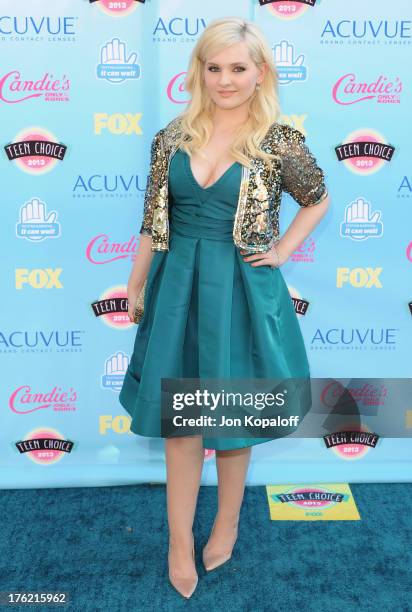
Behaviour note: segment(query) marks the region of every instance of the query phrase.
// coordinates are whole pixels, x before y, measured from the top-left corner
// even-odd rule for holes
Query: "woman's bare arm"
[[[330,203],[330,198],[328,194],[323,200],[316,205],[301,207],[283,235],[267,252],[251,255],[247,255],[245,250],[240,250],[245,262],[250,263],[254,268],[263,265],[269,265],[277,267],[283,265],[318,224],[327,211]]]
[[[286,261],[307,237],[318,224],[327,211],[330,201],[329,194],[323,201],[313,206],[303,207],[299,210],[283,235],[277,243],[276,247],[282,259]]]
[[[150,235],[140,234],[139,248],[129,277],[128,286],[135,288],[141,288],[143,285],[148,273],[154,253],[151,249],[152,243],[152,238]]]

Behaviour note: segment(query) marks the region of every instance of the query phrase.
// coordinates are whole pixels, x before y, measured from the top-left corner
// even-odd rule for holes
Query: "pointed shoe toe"
[[[232,545],[230,552],[213,553],[208,550],[209,542],[212,535],[214,531],[216,523],[216,517],[212,527],[212,528],[208,543],[206,545],[203,549],[202,554],[202,558],[204,566],[207,571],[211,571],[222,565],[231,559],[234,547],[237,541],[238,535],[238,527],[237,525],[233,528]]]
[[[231,559],[232,553],[221,555],[223,554],[217,555],[211,555],[213,554],[208,555],[207,552],[203,551],[202,558],[204,566],[207,571],[211,571],[222,565]]]
[[[197,586],[198,582],[198,576],[195,578],[176,578],[169,574],[169,579],[172,585],[178,593],[179,592],[184,598],[190,598],[194,592]]]
[[[194,592],[197,586],[198,582],[198,577],[197,572],[195,577],[187,578],[177,577],[170,569],[170,560],[169,562],[169,580],[171,584],[179,594],[186,598],[190,598]],[[192,556],[194,562],[195,560],[194,545],[193,543],[192,552]],[[170,547],[169,549],[169,556],[170,554]]]

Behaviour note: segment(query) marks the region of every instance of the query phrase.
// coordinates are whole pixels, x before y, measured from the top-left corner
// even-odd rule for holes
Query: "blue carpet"
[[[72,602],[62,606],[36,606],[37,610],[115,611],[154,610],[247,611],[300,610],[304,611],[363,610],[408,612],[412,610],[412,524],[411,517],[412,485],[397,484],[351,484],[352,489],[362,520],[319,522],[270,521],[265,487],[251,486],[246,488],[237,543],[231,561],[207,575],[201,563],[201,549],[207,540],[216,509],[216,487],[201,486],[194,529],[199,584],[191,600],[185,600],[169,585],[167,574],[167,546],[168,540],[164,485],[143,485],[93,488],[1,490],[0,591],[68,591]],[[34,606],[15,606],[1,609],[27,611]]]

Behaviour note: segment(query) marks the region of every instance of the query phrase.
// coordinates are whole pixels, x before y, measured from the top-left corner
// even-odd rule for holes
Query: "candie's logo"
[[[189,100],[188,92],[186,92],[185,87],[185,76],[188,72],[184,71],[179,73],[172,77],[167,86],[167,96],[170,101],[177,104],[188,104]]]
[[[40,99],[46,102],[69,102],[68,92],[70,88],[70,81],[66,74],[56,77],[51,73],[47,72],[37,78],[25,78],[19,70],[12,70],[0,76],[0,102],[12,104],[25,102],[27,100]]]
[[[374,81],[363,80],[353,73],[347,73],[340,77],[333,86],[332,93],[332,97],[337,104],[344,105],[351,105],[364,102],[373,101],[373,102],[387,104],[400,103],[400,94],[403,90],[403,83],[398,75],[392,79],[383,75],[379,75]]]
[[[300,262],[304,262],[306,263],[314,261],[314,254],[316,247],[315,243],[312,237],[308,237],[301,243],[291,256],[290,259],[291,261]]]
[[[374,130],[366,128],[360,128],[347,136],[341,145],[335,147],[336,157],[352,172],[361,175],[369,175],[379,171],[385,163],[391,161],[395,148],[391,145],[387,143],[381,134]]]
[[[320,396],[321,404],[331,410],[338,405],[340,410],[349,407],[352,411],[354,400],[359,408],[374,408],[385,405],[388,400],[388,387],[383,382],[379,384],[361,381],[360,383],[353,382],[348,385],[343,385],[336,380],[332,380],[330,383],[326,384]]]
[[[406,252],[406,256],[410,263],[411,262],[412,264],[412,241],[407,245]]]
[[[12,143],[5,145],[4,148],[8,159],[15,162],[18,167],[25,172],[30,174],[37,175],[44,174],[54,169],[58,161],[62,161],[66,153],[67,147],[57,141],[57,139],[51,132],[39,127],[26,128],[17,135]]]
[[[24,415],[40,410],[52,410],[56,412],[72,412],[76,410],[77,392],[71,387],[65,391],[60,387],[55,385],[52,389],[44,392],[37,389],[32,389],[30,385],[21,385],[12,392],[9,401],[9,407],[13,413]]]
[[[127,242],[118,242],[109,237],[107,234],[98,234],[91,239],[86,248],[86,257],[89,262],[96,265],[107,264],[120,259],[130,259],[134,261],[137,250],[138,242],[136,235],[134,233]]]

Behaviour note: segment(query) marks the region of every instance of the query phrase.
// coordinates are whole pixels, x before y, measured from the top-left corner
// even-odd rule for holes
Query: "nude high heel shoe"
[[[233,544],[230,551],[225,552],[217,554],[212,552],[208,552],[208,544],[203,548],[202,555],[203,562],[204,566],[207,571],[212,571],[226,562],[231,558],[234,546],[236,542],[238,533],[238,526],[234,530],[234,539]],[[212,527],[211,533],[212,535],[215,526],[216,518]]]
[[[172,585],[182,596],[186,598],[190,598],[197,586],[198,582],[198,575],[194,578],[184,578],[176,576],[174,572],[170,568],[170,543],[169,546],[169,579]],[[192,555],[193,561],[195,560],[194,547],[194,542],[192,548]]]

